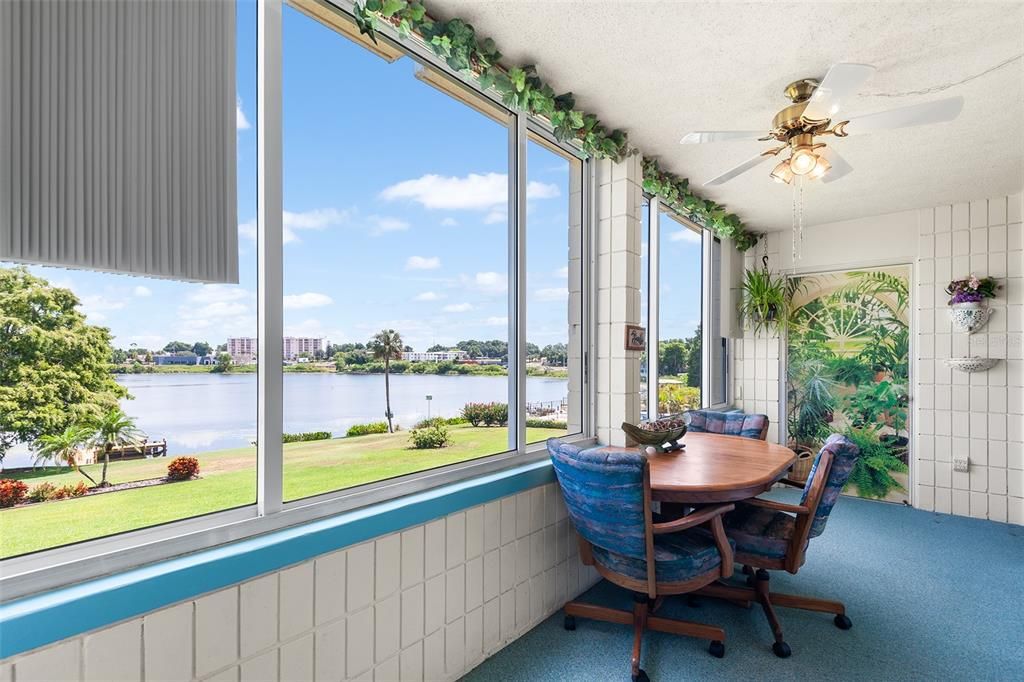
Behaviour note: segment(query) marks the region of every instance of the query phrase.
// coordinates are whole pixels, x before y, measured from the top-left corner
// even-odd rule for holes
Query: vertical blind
[[[0,0],[0,259],[209,282],[237,282],[236,117],[234,2],[221,0]]]

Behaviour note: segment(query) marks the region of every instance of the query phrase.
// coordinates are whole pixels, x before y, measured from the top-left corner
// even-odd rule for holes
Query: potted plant
[[[783,276],[774,277],[768,269],[745,270],[742,286],[742,298],[739,311],[743,320],[750,325],[754,333],[773,327],[784,327],[787,319],[788,298],[786,280]]]
[[[952,320],[955,326],[970,333],[975,331],[984,325],[990,313],[983,303],[990,298],[994,298],[1000,286],[994,278],[989,277],[979,278],[972,274],[969,278],[951,281],[945,291],[951,297],[948,303]]]

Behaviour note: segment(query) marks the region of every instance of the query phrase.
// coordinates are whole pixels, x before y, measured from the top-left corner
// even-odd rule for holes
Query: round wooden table
[[[770,489],[774,483],[784,476],[796,459],[795,454],[789,449],[781,445],[743,437],[706,433],[687,433],[682,440],[686,447],[681,450],[649,456],[649,462],[652,499],[658,501],[700,504],[732,502],[752,498]]]

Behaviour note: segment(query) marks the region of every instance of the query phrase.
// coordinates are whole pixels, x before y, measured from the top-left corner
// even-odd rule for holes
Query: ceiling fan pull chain
[[[803,199],[804,179],[801,175],[797,180],[799,188],[798,189],[799,196],[798,205],[798,247],[797,260],[802,259],[802,254],[804,238],[804,220]]]

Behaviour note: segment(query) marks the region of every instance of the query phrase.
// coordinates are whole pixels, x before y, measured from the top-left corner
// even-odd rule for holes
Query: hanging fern
[[[548,119],[557,141],[576,141],[588,156],[619,161],[637,151],[629,146],[625,130],[606,128],[595,115],[578,110],[571,92],[559,94],[542,81],[533,65],[504,68],[499,63],[502,56],[491,38],[478,39],[474,27],[463,19],[454,18],[447,21],[434,21],[419,0],[366,0],[353,8],[354,19],[360,31],[376,43],[376,33],[384,22],[394,27],[402,39],[416,35],[453,70],[476,80],[479,87],[485,90],[493,88],[508,107]],[[720,237],[732,239],[740,250],[745,251],[757,242],[759,236],[746,230],[738,216],[727,212],[724,206],[701,198],[688,188],[688,181],[661,171],[655,160],[644,158],[644,189],[657,195],[673,210],[706,227]]]

